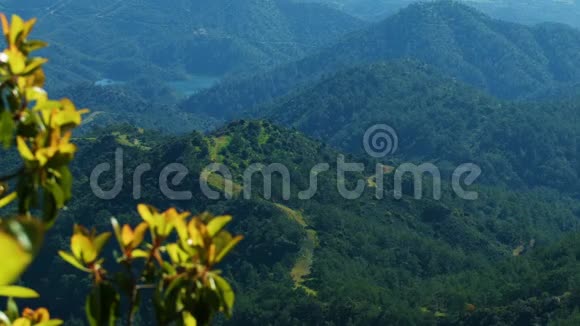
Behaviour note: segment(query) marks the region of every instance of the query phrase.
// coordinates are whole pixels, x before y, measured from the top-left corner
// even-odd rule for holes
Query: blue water
[[[176,81],[168,83],[168,84],[178,95],[186,97],[193,95],[203,90],[211,87],[215,85],[221,78],[217,76],[191,76],[188,80]]]

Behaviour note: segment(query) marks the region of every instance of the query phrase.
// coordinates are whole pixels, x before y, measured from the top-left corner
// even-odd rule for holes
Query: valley
[[[152,250],[139,264],[155,264],[169,254],[173,263],[189,253],[188,259],[208,260],[210,268],[187,261],[177,267],[159,264],[176,275],[171,282],[192,274],[216,288],[207,277],[218,274],[232,286],[214,297],[206,293],[175,306],[236,297],[232,316],[222,307],[210,317],[201,305],[197,313],[217,325],[574,325],[580,321],[580,25],[573,20],[580,14],[576,1],[520,1],[240,0],[176,0],[170,4],[157,1],[9,0],[0,3],[0,11],[39,18],[34,36],[51,44],[38,53],[48,59],[44,74],[38,74],[51,98],[66,98],[90,112],[65,119],[61,133],[47,140],[47,154],[76,153],[66,173],[52,171],[54,163],[27,153],[42,144],[27,124],[59,113],[41,114],[47,105],[40,87],[19,95],[35,99],[17,102],[17,93],[3,91],[14,79],[4,78],[0,86],[0,135],[4,143],[15,147],[1,152],[1,165],[17,171],[20,156],[29,158],[23,168],[48,172],[70,181],[72,198],[60,209],[58,222],[46,232],[42,249],[19,281],[43,295],[27,301],[74,326],[99,324],[85,322],[86,307],[77,304],[97,281],[117,281],[126,266],[87,278],[87,270],[74,270],[59,255],[59,251],[68,248],[77,223],[110,232],[112,216],[122,225],[140,225],[144,211],[134,209],[144,203],[201,217],[187,227],[168,215],[161,215],[176,235],[154,238],[164,228],[156,226],[140,236],[151,241],[132,250]],[[142,304],[131,322],[126,308],[137,304],[133,297],[120,303],[119,320],[136,325],[163,325],[154,317],[162,303]],[[117,242],[98,244],[106,263],[120,261],[137,236],[137,228],[126,226]],[[234,235],[244,236],[223,262],[216,258],[216,250]],[[204,211],[229,221],[229,235],[217,238],[225,224],[200,226],[210,218]],[[0,205],[0,237],[5,217],[25,217],[12,212],[18,205]],[[14,60],[10,49],[0,58],[1,77],[16,69],[1,60]],[[39,105],[31,115],[11,115],[14,102],[24,107]],[[164,290],[145,285],[139,301],[146,302]],[[1,181],[0,196],[6,192],[22,185]],[[181,238],[170,250],[157,244],[174,237]],[[137,281],[144,283],[159,275],[143,274]],[[71,123],[83,120],[70,136]],[[217,244],[208,245],[207,234],[214,236]],[[92,241],[97,231],[85,232]],[[20,133],[11,139],[6,130]],[[380,127],[380,138],[370,133]]]

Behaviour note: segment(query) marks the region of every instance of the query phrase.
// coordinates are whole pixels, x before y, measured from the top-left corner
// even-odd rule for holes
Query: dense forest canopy
[[[28,42],[8,33],[5,52],[0,53],[0,142],[12,148],[0,150],[0,242],[13,220],[41,212],[10,213],[21,206],[5,204],[29,198],[28,192],[44,191],[58,199],[58,220],[45,229],[42,249],[35,247],[35,259],[23,275],[8,286],[25,286],[41,294],[40,298],[25,300],[4,300],[7,291],[0,275],[0,325],[12,326],[19,317],[37,325],[49,318],[40,307],[68,325],[100,325],[111,316],[132,325],[183,324],[256,325],[576,325],[580,320],[580,38],[577,1],[525,1],[237,0],[176,0],[170,4],[157,1],[7,0],[0,3],[0,12],[39,18],[31,37],[47,40],[50,46],[37,52],[49,60],[25,61],[32,71],[14,69],[14,46],[27,58]],[[43,146],[55,148],[62,145],[76,154],[51,165],[21,165],[20,159],[43,162],[25,150],[45,152]],[[80,108],[73,132],[64,122],[58,134],[45,111],[60,102],[59,110],[70,110],[69,102]],[[75,242],[95,242],[99,235],[113,240],[94,246],[103,260],[86,258]],[[8,179],[27,169],[40,173],[34,188],[24,188]],[[139,274],[127,267],[144,252],[150,255],[137,279],[120,277]],[[387,127],[387,139],[368,138],[376,127]],[[35,108],[48,95],[52,98],[71,98]],[[461,172],[466,166],[478,168],[476,178]],[[383,156],[369,150],[369,144],[387,150]],[[159,288],[137,284],[155,279]],[[51,205],[50,196],[32,204]],[[172,283],[186,274],[194,281]],[[344,172],[345,162],[361,166]],[[458,186],[476,197],[461,196]],[[102,272],[101,265],[120,263]],[[80,301],[89,295],[89,310]]]
[[[531,1],[511,0],[461,0],[462,2],[498,18],[514,22],[529,24],[533,24],[545,22],[556,22],[578,27],[580,23],[577,18],[580,12],[580,4],[575,0],[535,0]],[[310,2],[323,3],[368,20],[378,20],[392,14],[414,2],[420,2],[416,0],[296,0],[302,2]]]
[[[141,76],[163,80],[186,79],[191,76],[218,76],[270,68],[274,65],[298,58],[323,46],[330,44],[339,37],[365,25],[360,20],[331,8],[315,4],[296,4],[287,0],[251,0],[243,1],[217,0],[173,1],[170,5],[154,0],[138,1],[133,0],[123,1],[110,0],[94,2],[89,0],[73,1],[62,0],[56,1],[34,0],[25,2],[9,0],[4,4],[6,11],[39,18],[39,36],[50,42],[51,46],[46,53],[53,61],[47,72],[53,77],[49,81],[59,86],[79,81],[93,81],[105,78],[122,81],[128,81]],[[77,34],[79,30],[83,31],[82,38]]]
[[[456,78],[486,91],[495,96],[508,99],[527,99],[548,98],[552,95],[578,91],[580,74],[576,64],[580,51],[580,31],[566,26],[551,24],[544,24],[531,27],[497,20],[458,2],[444,1],[414,4],[391,16],[358,32],[354,32],[335,44],[301,60],[287,64],[268,72],[260,73],[248,78],[227,81],[193,96],[181,106],[186,110],[211,114],[220,117],[238,116],[251,107],[285,94],[296,87],[307,85],[324,75],[353,66],[407,58],[415,59],[433,66],[446,75]]]

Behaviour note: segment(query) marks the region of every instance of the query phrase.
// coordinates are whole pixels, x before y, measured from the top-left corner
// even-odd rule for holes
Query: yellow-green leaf
[[[197,246],[204,247],[204,240],[201,232],[198,227],[199,227],[201,223],[199,220],[193,219],[189,222],[188,227],[189,238],[186,241],[186,245],[191,246]]]
[[[35,160],[35,158],[25,141],[22,137],[17,137],[17,147],[19,152],[23,159],[30,162]]]
[[[133,250],[131,254],[132,258],[147,258],[149,255],[149,253],[145,251],[140,249],[135,249],[137,250]]]
[[[10,284],[17,280],[31,262],[32,260],[32,255],[26,250],[22,246],[14,237],[4,232],[0,231],[0,255],[0,260],[2,263],[2,271],[0,274],[0,286]]]
[[[13,120],[13,117],[10,111],[6,110],[0,112],[0,141],[5,148],[11,147],[14,135],[15,124]]]
[[[59,251],[58,253],[61,258],[76,268],[86,272],[90,272],[90,270],[84,267],[81,262],[80,262],[72,255],[68,253],[63,251]]]
[[[30,19],[30,20],[23,22],[22,35],[21,37],[24,39],[28,37],[33,28],[36,23],[37,19],[35,18]]]
[[[122,237],[121,228],[116,218],[112,217],[111,220],[111,222],[115,236],[121,248],[123,248]]]
[[[54,319],[34,325],[37,326],[59,326],[64,324],[65,323],[61,320],[57,319]]]
[[[0,312],[0,325],[9,325],[11,324],[10,319],[6,314],[5,312],[1,311]],[[1,15],[0,17],[2,17]]]
[[[207,224],[208,233],[213,237],[218,233],[232,220],[232,216],[219,216],[214,218]]]
[[[215,264],[221,262],[228,253],[243,239],[243,236],[237,236],[231,240],[218,254],[215,260]]]
[[[196,320],[190,312],[184,311],[182,314],[183,325],[188,326],[197,326],[197,322]]]
[[[179,264],[186,261],[189,258],[186,252],[181,249],[178,244],[170,244],[166,246],[167,252],[171,260],[174,264]]]
[[[12,323],[12,326],[32,326],[32,321],[26,318],[20,318],[16,320]]]
[[[48,46],[48,43],[38,40],[28,40],[23,46],[23,50],[29,53],[43,48]]]
[[[13,74],[21,74],[24,70],[26,66],[26,56],[19,51],[15,48],[10,48],[7,52],[9,59],[9,65],[10,69]]]
[[[97,254],[96,249],[94,245],[88,237],[82,234],[74,234],[71,239],[71,248],[74,256],[79,260],[85,263],[91,263],[97,258]]]
[[[14,45],[19,35],[23,32],[24,26],[24,22],[20,16],[16,15],[12,15],[12,17],[9,32],[9,37],[10,45]]]
[[[140,223],[135,229],[133,235],[132,243],[132,248],[136,248],[137,247],[143,242],[145,235],[146,232],[148,228],[148,224],[146,223]]]
[[[7,206],[9,204],[17,198],[17,193],[15,192],[12,193],[2,198],[0,198],[0,208]]]
[[[152,207],[144,204],[139,204],[138,207],[138,211],[143,220],[149,224],[152,227],[155,223],[155,219],[154,215],[157,215],[158,213],[155,208]]]
[[[6,297],[21,298],[27,299],[30,298],[38,298],[39,294],[35,291],[31,289],[19,286],[0,286],[0,296]]]
[[[94,241],[94,245],[96,252],[97,255],[99,255],[103,248],[110,238],[112,234],[110,233],[112,232],[106,232],[97,236]]]
[[[231,287],[228,282],[217,274],[212,274],[212,277],[214,280],[218,290],[223,308],[224,308],[224,312],[228,318],[232,316],[235,297],[235,295]]]
[[[23,70],[21,74],[25,75],[33,73],[36,69],[40,68],[44,63],[48,62],[48,59],[44,58],[36,57],[38,58],[33,58],[26,66]]]

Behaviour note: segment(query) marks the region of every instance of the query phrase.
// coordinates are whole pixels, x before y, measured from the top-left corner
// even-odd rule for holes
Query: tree
[[[82,117],[88,110],[78,110],[69,99],[51,100],[43,88],[45,77],[42,67],[48,60],[30,54],[46,46],[45,42],[28,39],[36,20],[23,21],[19,16],[13,16],[10,22],[4,15],[0,16],[7,47],[0,55],[0,142],[4,147],[3,156],[16,155],[21,163],[21,168],[0,177],[0,296],[8,297],[6,311],[0,313],[0,325],[38,325],[47,326],[63,324],[61,320],[51,318],[49,311],[43,307],[35,310],[27,308],[20,313],[14,298],[34,298],[40,295],[33,290],[15,284],[39,252],[45,234],[55,224],[59,212],[72,197],[73,176],[68,168],[78,148],[72,142],[72,131],[82,123]],[[85,305],[89,325],[114,325],[119,318],[125,318],[127,325],[132,325],[143,291],[150,288],[158,324],[203,325],[208,324],[217,311],[230,316],[233,308],[234,294],[230,285],[215,268],[243,237],[233,236],[223,228],[232,220],[230,216],[212,216],[208,214],[197,216],[171,208],[163,212],[142,203],[137,210],[144,221],[137,226],[120,225],[115,218],[111,219],[113,232],[98,233],[76,224],[70,242],[70,252],[60,251],[59,255],[67,262],[90,275],[93,286]],[[115,262],[122,266],[119,272],[111,273],[106,268],[102,252],[113,233],[122,252]],[[119,311],[124,299],[129,310],[124,314]]]

